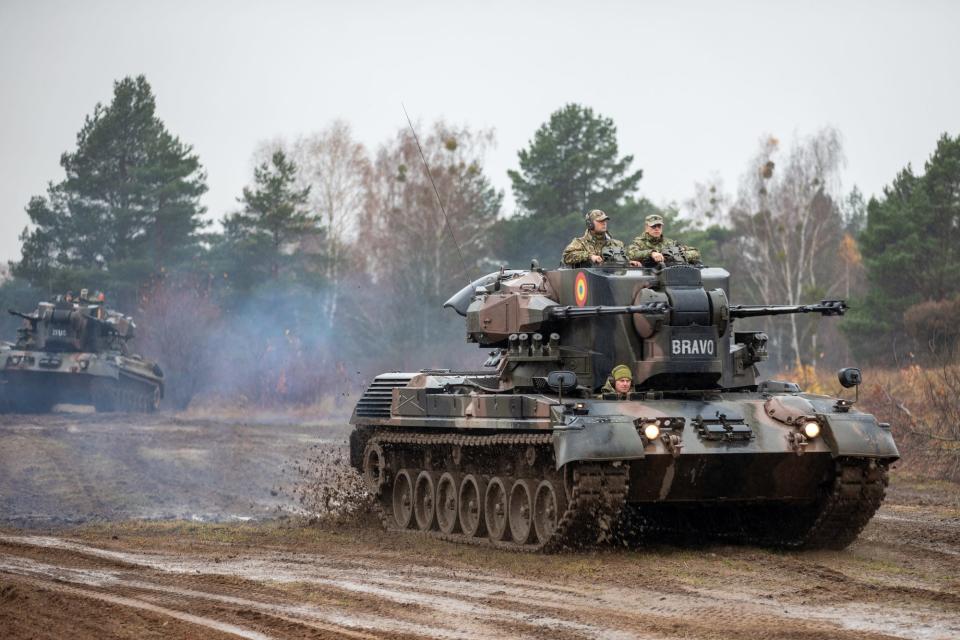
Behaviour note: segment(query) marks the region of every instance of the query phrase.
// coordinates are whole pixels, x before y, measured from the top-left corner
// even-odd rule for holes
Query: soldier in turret
[[[591,210],[585,217],[586,231],[583,236],[573,239],[564,249],[561,262],[566,266],[576,267],[589,266],[603,263],[602,250],[607,247],[623,248],[623,243],[611,237],[607,231],[609,216],[599,209]]]
[[[628,399],[628,395],[632,389],[633,383],[633,376],[630,367],[624,364],[620,364],[613,368],[610,375],[601,390],[601,394],[616,394],[618,400],[624,400]]]
[[[676,249],[675,253],[679,253],[686,263],[700,263],[700,252],[696,249],[679,243],[663,236],[663,217],[652,213],[645,218],[645,230],[643,234],[636,237],[627,248],[627,256],[629,260],[649,265],[662,264],[665,260],[664,251],[668,249]]]

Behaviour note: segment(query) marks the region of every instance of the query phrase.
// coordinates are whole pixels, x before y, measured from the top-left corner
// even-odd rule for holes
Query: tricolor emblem
[[[575,297],[575,301],[578,307],[583,307],[586,303],[588,290],[586,276],[584,272],[579,272],[576,277],[574,291]]]

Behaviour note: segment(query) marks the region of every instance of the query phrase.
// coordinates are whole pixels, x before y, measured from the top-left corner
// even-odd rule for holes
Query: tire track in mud
[[[0,572],[97,591],[261,633],[270,633],[273,624],[281,622],[319,631],[340,632],[346,637],[412,637],[499,639],[506,637],[605,638],[715,637],[742,638],[783,635],[786,628],[795,634],[841,638],[922,638],[930,640],[960,637],[960,618],[931,607],[890,608],[885,602],[806,605],[793,601],[789,592],[773,600],[760,589],[723,590],[677,586],[666,590],[644,587],[629,588],[598,583],[582,587],[558,586],[488,572],[451,570],[403,563],[387,556],[362,559],[268,551],[241,558],[223,559],[108,550],[53,537],[0,536]],[[16,555],[17,549],[34,552],[41,548],[67,552],[56,565]],[[72,559],[96,558],[108,565],[97,569],[63,566]],[[800,569],[804,562],[787,559],[785,565]],[[241,624],[247,618],[254,618],[262,626]],[[215,582],[224,576],[235,582]],[[310,597],[290,592],[298,588]]]
[[[294,557],[285,561],[277,557],[237,562],[184,560],[170,556],[131,554],[97,549],[52,538],[15,537],[1,536],[0,542],[65,550],[128,565],[137,565],[167,574],[180,576],[227,575],[261,583],[303,583],[327,587],[347,596],[356,595],[375,598],[390,605],[390,615],[375,615],[339,610],[327,610],[312,605],[267,602],[221,593],[237,590],[249,593],[248,589],[220,585],[217,593],[144,581],[144,577],[128,570],[78,569],[17,559],[6,554],[0,557],[0,572],[129,592],[150,591],[181,600],[180,607],[194,600],[208,600],[250,609],[313,627],[317,621],[326,623],[323,628],[339,630],[350,636],[350,629],[380,631],[417,637],[498,639],[503,637],[504,629],[534,638],[536,630],[552,629],[558,637],[585,637],[636,638],[641,636],[568,620],[505,610],[446,595],[451,590],[435,585],[428,589],[408,590],[409,580],[391,573],[359,567],[340,568]],[[455,625],[444,624],[446,620],[454,621]],[[175,602],[164,606],[175,607]]]
[[[58,592],[87,599],[110,603],[124,607],[143,610],[169,617],[199,626],[251,640],[270,640],[270,636],[243,627],[161,606],[139,599],[91,590],[59,583],[54,585],[49,581],[34,576],[45,573],[42,566],[12,566],[6,563],[0,563],[0,571],[20,574],[26,583],[45,589],[52,588]]]

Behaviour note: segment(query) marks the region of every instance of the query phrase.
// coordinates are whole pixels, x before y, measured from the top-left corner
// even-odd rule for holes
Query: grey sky
[[[487,158],[488,174],[510,197],[506,170],[516,166],[516,153],[552,111],[571,101],[588,105],[617,122],[622,152],[636,155],[635,166],[645,169],[640,192],[660,204],[692,196],[693,184],[717,173],[731,191],[762,134],[771,133],[785,140],[830,124],[842,131],[848,161],[843,183],[875,194],[909,161],[920,167],[942,132],[960,134],[960,2],[529,2],[185,2],[0,0],[0,260],[19,258],[18,234],[28,221],[22,209],[31,195],[44,193],[47,181],[63,178],[58,162],[97,101],[109,102],[114,79],[144,73],[157,94],[159,114],[173,133],[195,147],[209,175],[208,217],[221,218],[250,179],[252,154],[259,141],[318,130],[339,116],[350,122],[358,139],[373,148],[404,124],[400,101],[423,124],[436,118],[496,129],[498,145]]]

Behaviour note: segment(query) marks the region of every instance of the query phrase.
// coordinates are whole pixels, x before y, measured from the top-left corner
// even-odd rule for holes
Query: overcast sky
[[[208,173],[207,216],[217,218],[236,207],[235,199],[252,175],[252,154],[259,141],[315,131],[339,117],[350,121],[359,140],[373,148],[405,124],[400,102],[423,124],[437,118],[496,130],[497,147],[488,155],[486,169],[496,185],[510,193],[506,170],[516,166],[516,153],[554,110],[569,102],[583,103],[616,121],[622,153],[632,153],[644,174],[640,192],[659,204],[691,197],[694,183],[718,174],[731,192],[764,132],[786,141],[832,124],[843,133],[847,160],[843,183],[875,195],[909,161],[920,168],[942,132],[960,135],[960,2],[611,2],[399,2],[85,1],[0,0],[0,260],[19,258],[18,235],[28,221],[23,209],[31,195],[44,193],[47,181],[62,179],[59,154],[74,147],[76,134],[97,101],[110,102],[114,79],[144,73],[157,95],[159,115],[170,131],[195,148]]]

